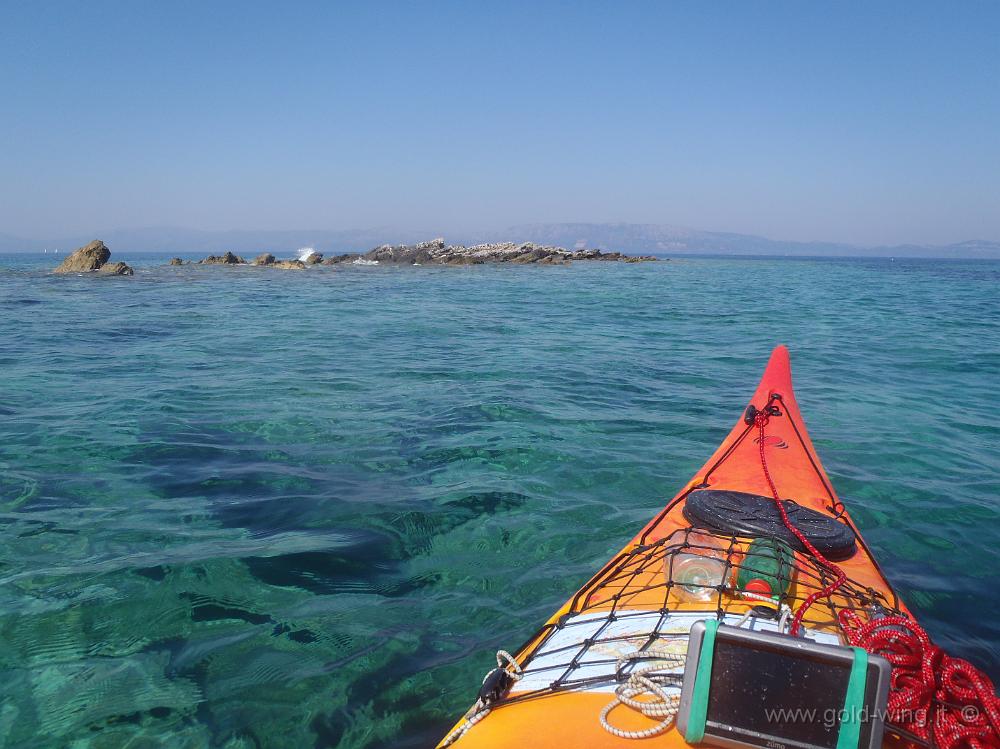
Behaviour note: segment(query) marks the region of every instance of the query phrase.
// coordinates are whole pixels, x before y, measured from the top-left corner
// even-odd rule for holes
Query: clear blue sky
[[[475,3],[44,2],[3,0],[0,11],[0,232],[43,238],[108,228],[166,225],[208,229],[351,228],[374,226],[491,228],[526,222],[596,221],[655,222],[792,239],[882,243],[1000,239],[1000,3],[704,3]]]

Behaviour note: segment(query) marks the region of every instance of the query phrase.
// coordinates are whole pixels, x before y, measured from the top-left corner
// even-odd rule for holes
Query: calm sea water
[[[1000,262],[691,259],[640,265],[579,263],[571,267],[317,268],[304,273],[213,267],[163,267],[164,257],[115,255],[137,265],[135,278],[55,277],[51,255],[0,257],[0,745],[8,747],[427,747],[470,704],[497,647],[516,648],[702,465],[741,413],[776,342],[791,347],[798,397],[825,467],[893,582],[938,642],[1000,676],[1000,399]]]

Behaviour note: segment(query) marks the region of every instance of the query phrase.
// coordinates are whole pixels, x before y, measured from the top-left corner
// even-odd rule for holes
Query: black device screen
[[[750,743],[769,744],[747,736],[746,730],[806,745],[834,749],[837,745],[844,702],[851,669],[851,664],[822,658],[813,653],[790,653],[763,643],[753,647],[726,639],[720,635],[715,642],[707,715],[707,727],[714,733]]]

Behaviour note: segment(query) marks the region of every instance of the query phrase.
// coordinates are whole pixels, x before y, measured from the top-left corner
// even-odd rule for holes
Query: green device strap
[[[689,743],[698,743],[703,739],[705,731],[711,675],[718,621],[714,619],[704,620],[705,632],[701,646],[685,736],[685,740]]]
[[[862,648],[854,647],[854,658],[847,687],[837,745],[837,749],[858,749],[867,681],[868,653]]]

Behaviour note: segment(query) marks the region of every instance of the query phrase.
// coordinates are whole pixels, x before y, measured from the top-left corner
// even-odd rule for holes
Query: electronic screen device
[[[817,643],[805,638],[726,626],[711,619],[694,623],[691,630],[677,721],[678,729],[689,743],[701,743],[733,749],[880,749],[882,741],[891,670],[887,659],[850,647]]]

